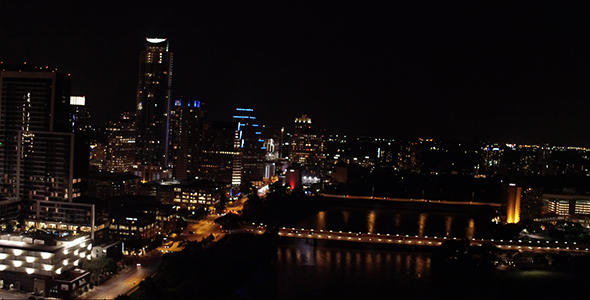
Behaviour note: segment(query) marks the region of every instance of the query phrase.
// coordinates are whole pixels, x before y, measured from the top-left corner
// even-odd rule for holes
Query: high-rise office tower
[[[236,108],[235,114],[233,117],[233,121],[238,123],[239,136],[242,155],[242,180],[251,182],[262,181],[264,177],[265,164],[264,159],[265,152],[264,141],[262,137],[264,125],[258,124],[251,108]]]
[[[281,165],[279,161],[279,154],[280,140],[278,136],[273,136],[271,137],[266,137],[264,140],[262,150],[266,151],[265,152],[264,157],[264,163],[265,167],[264,172],[264,180],[270,180],[277,175],[275,171],[279,170]]]
[[[181,98],[174,101],[174,106],[171,113],[170,133],[171,137],[171,162],[174,168],[174,177],[178,179],[195,179],[198,166],[200,163],[202,147],[201,143],[203,135],[203,123],[204,111],[202,110],[200,101],[192,99]]]
[[[242,157],[240,137],[239,138],[240,131],[236,122],[205,122],[200,164],[198,168],[197,176],[201,179],[209,179],[214,181],[227,183],[238,187],[241,183]]]
[[[146,38],[146,50],[141,51],[139,67],[139,78],[137,94],[137,112],[136,116],[137,136],[136,140],[138,161],[142,164],[156,166],[166,169],[168,166],[169,126],[171,103],[171,94],[173,55],[169,50],[168,38]]]
[[[311,130],[311,117],[310,119],[307,115],[303,115],[300,117],[295,118],[294,125],[294,134],[298,134],[303,132],[306,131]]]
[[[307,179],[311,178],[310,182],[318,182],[324,178],[325,157],[323,136],[319,135],[315,131],[311,129],[311,119],[303,114],[301,118],[296,118],[294,123],[295,129],[293,136],[291,137],[289,151],[289,160],[292,164],[299,163],[302,167],[303,178]]]
[[[0,104],[0,171],[2,177],[0,181],[0,192],[5,193],[8,197],[25,201],[26,205],[38,200],[69,201],[79,196],[82,178],[87,176],[88,168],[88,151],[86,142],[76,135],[70,119],[70,76],[47,70],[16,70],[10,71],[3,69],[0,78],[0,85],[2,89]]]
[[[89,133],[91,130],[91,116],[89,108],[86,104],[86,100],[85,96],[70,96],[70,121],[72,124],[73,132],[82,132]]]
[[[107,124],[105,128],[107,141],[106,140],[105,157],[105,169],[109,172],[129,172],[133,171],[133,167],[135,160],[135,146],[136,130],[133,116],[129,113],[123,113],[118,121],[112,121]]]
[[[85,172],[80,176],[86,177],[89,168],[88,157],[83,156],[90,154],[90,136],[92,132],[90,107],[87,105],[85,96],[70,96],[70,117],[69,121],[71,124],[71,130],[75,135],[75,144],[76,148],[75,152],[79,153],[75,156],[81,161],[76,162],[77,168],[80,168],[83,163]],[[85,194],[83,189],[81,194]]]
[[[318,135],[315,131],[311,129],[311,119],[305,115],[295,119],[295,130],[293,136],[291,137],[289,151],[289,159],[291,163],[299,163],[303,165],[314,165],[320,161],[323,154],[324,148],[322,137]]]

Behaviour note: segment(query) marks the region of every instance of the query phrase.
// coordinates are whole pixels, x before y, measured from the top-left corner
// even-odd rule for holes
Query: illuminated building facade
[[[406,170],[414,172],[419,172],[421,168],[421,148],[419,143],[415,142],[410,142],[400,147],[399,156],[398,168],[401,170]]]
[[[140,53],[139,74],[139,80],[137,94],[137,112],[136,116],[137,136],[136,140],[137,148],[137,160],[143,164],[158,166],[164,169],[168,168],[169,127],[171,104],[171,94],[173,55],[168,49],[169,44],[167,39],[153,38],[146,38],[146,49]]]
[[[548,194],[543,194],[543,200],[547,201],[548,211],[555,214],[567,216],[568,215],[590,215],[590,197],[581,195],[570,195]]]
[[[289,160],[291,164],[299,163],[302,167],[302,174],[303,178],[312,178],[313,181],[321,181],[324,177],[325,153],[323,137],[319,135],[311,129],[311,119],[305,115],[295,119],[295,130],[293,136],[291,137],[289,151]]]
[[[172,173],[170,169],[165,169],[159,166],[149,165],[133,165],[133,173],[137,176],[141,178],[141,182],[144,183],[156,180],[167,179],[171,177]]]
[[[132,172],[135,163],[136,143],[135,145],[136,131],[135,124],[132,116],[128,113],[124,113],[119,120],[110,122],[105,126],[106,135],[106,139],[104,163],[104,171],[111,172]]]
[[[81,195],[82,178],[87,177],[88,167],[88,143],[74,132],[74,128],[70,120],[71,105],[70,92],[70,76],[51,71],[43,70],[9,71],[3,70],[0,79],[2,90],[0,105],[0,172],[4,175],[0,181],[0,191],[9,198],[23,200],[28,210],[35,200],[71,201]]]
[[[199,100],[179,98],[175,101],[171,116],[170,132],[172,144],[170,148],[172,164],[174,169],[173,173],[175,179],[194,179],[197,172],[197,167],[200,162],[201,155],[201,144],[203,133],[203,124],[204,112],[201,108],[201,104]]]
[[[154,196],[161,203],[171,205],[185,209],[193,210],[202,207],[211,209],[220,203],[222,197],[225,191],[232,187],[228,184],[205,180],[163,180],[151,182],[142,186],[144,195]]]
[[[127,195],[137,195],[138,193],[141,182],[141,178],[131,173],[125,173],[95,172],[91,172],[89,176],[88,183],[89,196],[101,199],[106,199],[111,197]]]
[[[482,154],[483,162],[482,171],[488,174],[498,174],[502,173],[502,166],[504,149],[496,144],[491,145],[487,145],[482,148]]]
[[[92,130],[91,123],[91,116],[89,108],[86,104],[86,100],[85,96],[70,96],[70,120],[74,132],[81,132],[88,133]]]
[[[303,115],[300,117],[296,117],[294,123],[294,134],[298,134],[311,129],[312,120],[307,115]]]
[[[197,177],[200,179],[204,179],[231,184],[233,186],[238,186],[241,184],[242,168],[242,158],[240,132],[238,123],[232,122],[206,122],[204,132],[203,147],[201,153],[201,162],[199,166]]]
[[[541,216],[543,204],[543,189],[540,187],[521,187],[514,183],[510,183],[505,191],[506,192],[505,197],[504,206],[507,218],[506,223],[517,223],[522,220],[533,220]]]
[[[106,240],[108,233],[108,219],[105,213],[101,207],[97,210],[95,204],[91,203],[65,202],[57,201],[36,201],[33,206],[33,210],[29,217],[24,220],[24,225],[28,228],[33,228],[45,231],[49,234],[71,235],[84,234],[88,235],[93,242],[101,242]]]
[[[515,184],[511,183],[508,188],[508,196],[506,209],[507,215],[507,223],[518,223],[520,220],[520,210],[521,194],[522,188],[515,185]]]
[[[158,232],[158,222],[154,214],[130,214],[126,216],[117,215],[113,216],[109,226],[109,229],[111,240],[120,241],[124,241],[129,248],[138,249],[148,244],[155,237]]]
[[[543,204],[543,191],[542,187],[526,187],[521,190],[520,209],[520,220],[532,220],[541,216],[542,212]]]
[[[109,215],[110,219],[109,229],[111,240],[118,240],[125,241],[125,247],[131,249],[139,249],[145,246],[152,240],[161,229],[162,220],[158,220],[158,216],[161,216],[163,212],[167,211],[168,206],[164,205],[157,201],[155,197],[125,195],[127,196],[114,197],[109,199],[110,207]]]
[[[265,163],[264,158],[267,148],[264,144],[264,140],[262,137],[265,126],[258,124],[251,108],[236,108],[235,114],[233,117],[233,121],[238,123],[238,126],[240,145],[242,156],[241,180],[246,181],[255,182],[262,181],[264,177]]]
[[[0,278],[6,285],[17,284],[20,291],[33,291],[44,296],[58,296],[66,298],[74,297],[80,294],[89,282],[90,273],[76,268],[84,261],[91,258],[92,242],[88,235],[81,235],[60,237],[38,236],[25,236],[9,234],[1,234],[0,239]]]
[[[297,188],[301,188],[303,184],[302,179],[302,170],[301,166],[297,164],[292,165],[286,169],[285,176],[285,184],[292,190]]]
[[[277,170],[280,174],[282,171],[279,155],[280,151],[279,150],[281,146],[279,138],[280,137],[274,136],[265,138],[263,144],[263,150],[265,151],[264,158],[264,164],[265,166],[264,171],[264,175],[263,179],[266,181],[276,180]]]
[[[217,184],[212,182],[200,181],[187,181],[189,182],[184,182],[174,187],[174,202],[169,204],[173,204],[182,208],[194,209],[200,206],[203,207],[212,208],[219,204],[225,189]]]

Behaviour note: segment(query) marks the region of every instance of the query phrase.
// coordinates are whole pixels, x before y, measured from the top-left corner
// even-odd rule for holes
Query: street
[[[29,294],[21,293],[15,292],[17,291],[12,291],[8,290],[0,289],[0,299],[27,299],[29,296]]]
[[[119,295],[124,294],[133,288],[149,275],[154,273],[161,261],[161,254],[156,251],[152,251],[147,255],[139,259],[140,266],[131,266],[125,269],[119,274],[109,279],[90,291],[85,293],[78,297],[78,299],[113,299]]]
[[[90,291],[85,293],[78,297],[78,299],[113,299],[119,295],[127,293],[132,290],[144,279],[155,272],[161,261],[162,254],[170,252],[175,252],[182,251],[184,247],[180,247],[180,243],[184,240],[193,241],[199,241],[212,234],[215,236],[215,241],[220,239],[225,235],[220,230],[220,226],[213,222],[221,215],[209,215],[202,220],[192,223],[188,223],[187,227],[179,237],[178,240],[171,243],[166,243],[139,259],[140,266],[131,266],[125,269],[119,274],[109,279]],[[243,209],[243,204],[245,200],[239,200],[227,206],[227,210],[236,212]],[[13,294],[12,297],[4,297],[8,299],[15,298]]]
[[[222,238],[225,234],[221,232],[220,225],[213,222],[222,215],[213,214],[207,216],[202,220],[192,223],[188,223],[187,227],[180,236],[177,241],[165,243],[156,249],[162,253],[165,253],[182,251],[183,247],[179,245],[183,240],[192,241],[200,241],[213,233],[216,242],[217,241]],[[241,211],[247,198],[241,198],[226,206],[224,212],[233,213],[237,213]]]

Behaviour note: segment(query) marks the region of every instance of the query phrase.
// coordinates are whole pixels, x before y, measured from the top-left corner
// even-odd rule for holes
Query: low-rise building
[[[547,206],[548,212],[554,213],[558,215],[586,215],[590,214],[590,196],[578,195],[571,195],[549,194],[543,194],[543,200],[547,202]]]
[[[155,197],[151,196],[122,196],[110,198],[109,227],[110,237],[111,241],[125,241],[125,248],[132,250],[137,250],[145,246],[154,239],[157,234],[167,234],[167,230],[171,228],[164,223],[171,221],[175,218],[175,212],[170,205],[163,204],[157,201]]]
[[[130,213],[125,215],[119,214],[112,216],[109,229],[111,240],[117,240],[122,241],[132,250],[137,250],[145,246],[154,239],[158,231],[159,225],[154,214],[145,213],[147,214]]]
[[[0,234],[0,281],[7,286],[18,286],[20,291],[34,292],[41,295],[50,296],[72,297],[79,294],[82,289],[88,282],[89,273],[77,268],[84,260],[91,259],[91,251],[93,246],[89,235],[68,235],[64,236],[48,235],[34,235]]]
[[[174,205],[184,209],[194,210],[199,207],[203,207],[210,208],[214,207],[220,203],[225,192],[232,188],[229,184],[205,180],[161,180],[152,182],[142,185],[142,193],[145,195],[155,196],[157,200],[164,204]]]
[[[89,175],[88,185],[89,191],[89,196],[104,199],[125,195],[137,195],[140,187],[141,178],[129,172],[125,173],[95,172],[94,172]]]

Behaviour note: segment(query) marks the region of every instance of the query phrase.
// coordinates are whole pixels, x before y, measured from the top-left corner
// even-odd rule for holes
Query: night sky
[[[590,147],[590,28],[589,7],[570,2],[566,5],[533,1],[525,3],[497,2],[477,3],[438,1],[394,5],[387,2],[303,1],[224,1],[190,2],[159,1],[162,5],[154,6],[123,2],[51,1],[1,1],[0,6],[0,60],[6,63],[22,63],[52,67],[72,75],[72,93],[85,95],[93,110],[96,124],[114,119],[123,111],[135,111],[139,56],[147,37],[168,37],[174,57],[173,95],[197,98],[207,105],[208,119],[229,120],[236,106],[253,107],[262,125],[267,123],[267,133],[277,133],[282,125],[291,130],[294,117],[306,113],[312,118],[315,128],[324,128],[327,133],[412,138],[418,137],[524,143],[552,143]]]

